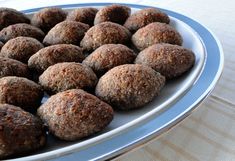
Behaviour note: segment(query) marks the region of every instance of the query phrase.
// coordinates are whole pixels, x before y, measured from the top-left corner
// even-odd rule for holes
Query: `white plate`
[[[192,109],[207,96],[214,86],[218,79],[221,73],[223,65],[223,54],[219,43],[213,35],[203,26],[191,19],[182,15],[166,10],[161,9],[170,16],[171,22],[170,24],[178,30],[182,36],[184,41],[183,46],[190,49],[195,53],[196,59],[195,65],[191,70],[183,76],[173,81],[169,81],[164,88],[159,96],[143,108],[126,112],[115,112],[114,120],[111,123],[105,130],[100,133],[80,141],[70,142],[61,141],[49,135],[47,146],[43,149],[34,153],[32,155],[17,159],[29,160],[48,159],[59,157],[63,155],[67,155],[58,159],[63,160],[69,160],[105,159],[121,153],[136,144],[147,140],[156,135],[160,134],[187,116]],[[111,5],[106,3],[98,3],[94,4],[78,4],[58,6],[70,11],[71,8],[86,7],[95,7],[99,8],[106,5]],[[146,7],[144,6],[125,4],[131,7],[133,12]],[[30,14],[37,11],[41,8],[24,10],[25,13]]]

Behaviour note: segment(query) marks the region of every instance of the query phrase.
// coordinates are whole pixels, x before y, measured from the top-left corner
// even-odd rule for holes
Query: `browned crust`
[[[90,28],[86,33],[80,44],[81,47],[85,50],[90,51],[94,50],[99,47],[105,44],[126,44],[129,42],[131,34],[126,28],[118,24],[110,22],[104,22],[99,24],[98,24]]]
[[[177,45],[165,44],[156,44],[147,48],[138,54],[137,59],[136,57],[135,63],[149,66],[163,75],[168,79],[171,79],[181,75],[192,67],[195,61],[195,56],[193,52],[192,51]]]
[[[10,40],[3,46],[1,51],[0,54],[1,57],[5,57],[17,60],[27,64],[29,58],[39,50],[43,48],[44,47],[39,41],[34,38],[28,37],[17,37]]]
[[[165,83],[165,78],[159,73],[155,71],[149,67],[143,65],[135,64],[127,64],[125,65],[118,66],[110,70],[104,75],[100,79],[97,84],[95,92],[98,97],[102,100],[119,109],[126,110],[137,108],[141,107],[151,101],[160,91],[163,87]]]
[[[76,140],[85,137],[102,130],[112,121],[113,117],[113,111],[111,106],[100,100],[96,97],[82,90],[76,89],[71,89],[73,90],[68,90],[57,94],[50,97],[38,110],[38,114],[41,118],[49,127],[50,132],[61,139],[66,140]]]
[[[8,76],[0,79],[0,94],[1,92],[0,99],[0,103],[5,103],[15,105],[20,107],[28,111],[32,112],[41,104],[41,100],[44,94],[40,86],[34,82],[29,80],[25,78],[12,76]]]
[[[16,60],[11,59],[7,58],[0,57],[0,78],[7,76],[16,76],[30,78],[30,73],[26,64],[24,64]]]
[[[10,8],[6,8],[0,7],[0,30],[1,30],[6,27],[10,25],[12,25],[18,23],[30,23],[30,21],[26,16],[25,14],[14,9]]]
[[[4,44],[0,41],[0,50],[1,52],[1,48],[2,48]]]
[[[40,120],[31,114],[22,110],[21,108],[12,105],[6,104],[0,104],[0,159],[3,159],[10,156],[14,155],[21,155],[35,150],[45,145],[46,141],[45,135],[45,131],[42,123],[41,120]]]
[[[97,78],[95,74],[92,70],[92,69],[87,66],[81,64],[81,63],[70,62],[66,62],[64,63],[58,63],[47,68],[39,78],[39,82],[47,92],[51,93],[55,93],[67,90],[76,88],[77,89],[89,89],[93,88],[96,84],[97,82]]]
[[[106,44],[98,48],[86,58],[82,63],[92,68],[95,73],[100,76],[109,70],[116,66],[124,64],[129,64],[133,63],[136,56],[133,50],[130,49],[124,45],[120,44]]]
[[[50,8],[46,8],[42,9],[38,12],[34,14],[31,20],[31,24],[39,28],[46,33],[53,27],[58,23],[64,21],[67,15],[66,11],[62,10],[61,8],[51,7]]]
[[[123,25],[126,20],[130,15],[131,9],[129,7],[121,5],[116,4],[112,4],[114,5],[107,6],[103,8],[98,11],[94,20],[94,23],[95,25],[100,23],[108,21],[116,23]]]
[[[167,24],[156,22],[154,22],[138,30],[132,37],[132,42],[136,47],[137,49],[142,50],[154,44],[161,43],[167,43],[179,45],[182,45],[183,41],[181,36],[177,30],[176,30],[171,26]]]
[[[38,73],[41,73],[47,69],[48,67],[57,63],[64,62],[82,62],[85,57],[81,48],[77,46],[70,44],[57,44],[59,45],[54,45],[47,47],[44,48],[40,50],[32,56],[30,58],[28,62],[28,64],[29,68]]]
[[[93,26],[94,22],[94,17],[95,19],[96,14],[98,11],[98,9],[94,8],[77,8],[79,9],[75,9],[68,14],[67,19],[68,20],[76,21],[88,24],[89,26]]]
[[[89,29],[89,25],[79,22],[74,21],[70,21],[66,20],[66,21],[61,22],[54,26],[48,33],[45,37],[43,41],[44,44],[46,45],[65,44],[70,44],[79,45],[79,44],[81,40],[84,36],[85,32]]]
[[[40,41],[42,41],[45,35],[43,31],[36,27],[28,24],[23,23],[19,23],[17,24],[11,25],[7,27],[2,29],[0,32],[0,41],[5,42],[6,42],[11,39],[21,36],[30,37],[32,37]]]
[[[133,33],[139,29],[153,22],[159,22],[169,24],[170,20],[170,19],[167,14],[166,14],[162,12],[158,9],[154,8],[146,8],[136,12],[129,17],[126,21],[124,25],[127,28]]]

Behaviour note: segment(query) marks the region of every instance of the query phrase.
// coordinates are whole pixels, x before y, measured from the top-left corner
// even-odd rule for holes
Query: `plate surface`
[[[61,141],[51,136],[48,139],[48,145],[43,149],[29,156],[17,159],[27,160],[50,159],[58,157],[59,160],[88,160],[92,159],[96,160],[109,158],[119,154],[137,144],[148,140],[157,135],[161,134],[184,118],[210,93],[222,72],[223,64],[223,53],[219,42],[211,32],[203,26],[190,18],[168,10],[160,9],[169,15],[171,19],[170,25],[174,26],[179,31],[182,36],[184,41],[183,46],[192,50],[196,56],[196,61],[194,66],[191,71],[187,73],[183,76],[173,81],[168,82],[162,91],[161,94],[145,107],[140,109],[127,112],[115,112],[114,120],[112,122],[105,130],[100,133],[86,139],[74,142],[67,142]],[[88,4],[74,4],[58,6],[67,10],[80,7],[95,7],[99,8],[111,4],[105,3],[90,3]],[[132,8],[132,12],[145,8],[150,6],[144,6],[128,4],[123,4]],[[37,12],[40,8],[22,11],[31,16],[33,12]]]

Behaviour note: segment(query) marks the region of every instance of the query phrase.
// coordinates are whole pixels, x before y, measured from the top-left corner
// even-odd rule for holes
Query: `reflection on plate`
[[[192,50],[196,56],[196,61],[194,66],[191,71],[187,73],[183,76],[173,81],[169,81],[159,96],[157,97],[145,107],[140,109],[127,112],[116,112],[113,122],[103,132],[84,140],[73,142],[66,142],[57,140],[53,137],[49,136],[48,141],[48,145],[43,149],[35,154],[18,159],[28,160],[49,159],[64,156],[59,159],[62,160],[77,160],[100,159],[106,159],[121,153],[138,143],[146,141],[154,136],[159,135],[184,118],[207,96],[212,89],[219,78],[223,65],[223,55],[221,47],[219,43],[210,31],[200,24],[189,18],[171,11],[161,9],[170,16],[171,20],[170,25],[174,26],[179,31],[182,36],[184,41],[183,46]],[[92,4],[82,4],[64,5],[58,6],[67,10],[79,7],[95,7],[99,8],[106,5],[111,5],[106,3],[100,3]],[[150,6],[144,6],[125,4],[132,8],[132,12]],[[36,12],[41,8],[25,10],[24,12],[30,15],[34,12]]]

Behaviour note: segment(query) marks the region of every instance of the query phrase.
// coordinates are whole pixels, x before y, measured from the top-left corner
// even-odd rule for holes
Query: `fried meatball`
[[[35,110],[41,103],[42,98],[44,93],[40,86],[34,82],[22,77],[8,76],[0,79],[0,103],[5,103],[15,105],[20,107],[26,110],[27,111],[34,112]]]
[[[0,104],[0,159],[3,159],[7,157],[25,154],[25,153],[33,151],[45,145],[46,141],[46,137],[44,127],[41,120],[29,113],[24,111],[20,108],[12,105],[6,104]]]
[[[29,68],[33,70],[31,71],[36,71],[37,73],[41,73],[47,69],[48,67],[57,63],[64,62],[82,62],[85,57],[81,48],[77,46],[70,44],[56,44],[58,45],[53,45],[42,49],[37,52],[37,53],[30,57],[28,64]]]
[[[21,36],[30,37],[32,37],[40,41],[42,41],[45,35],[43,31],[36,27],[32,26],[28,24],[23,23],[19,23],[17,24],[11,25],[5,28],[0,31],[0,41],[5,42],[6,42],[11,39]]]
[[[5,57],[17,60],[27,64],[29,58],[39,50],[44,46],[36,39],[29,37],[17,37],[10,40],[3,46],[1,51],[0,54],[1,57]]]
[[[2,48],[4,44],[0,41],[0,50],[1,52],[1,48]]]
[[[166,14],[162,12],[158,9],[154,8],[146,8],[136,12],[129,17],[126,21],[124,25],[127,29],[133,33],[139,29],[153,22],[159,22],[169,24],[170,20],[170,19],[167,14]]]
[[[16,76],[30,78],[31,76],[29,71],[27,65],[20,62],[16,60],[7,58],[0,57],[0,78],[7,76]]]
[[[54,7],[50,8],[46,8],[42,9],[38,12],[34,14],[31,20],[31,24],[39,28],[46,33],[53,27],[58,23],[64,21],[67,15],[67,13],[60,8],[57,8]]]
[[[137,49],[142,50],[154,44],[161,43],[166,43],[178,45],[182,45],[182,43],[183,41],[181,36],[174,28],[167,24],[156,22],[154,22],[138,30],[132,37],[132,42]]]
[[[89,29],[89,25],[79,22],[74,21],[70,21],[66,20],[66,21],[61,22],[54,26],[48,33],[45,37],[43,41],[43,42],[45,45],[64,44],[70,44],[79,45],[79,44],[81,40],[84,36],[85,32]]]
[[[76,9],[75,9],[68,14],[67,19],[68,20],[81,22],[90,25],[88,26],[93,26],[94,22],[94,20],[95,16],[98,11],[98,9],[94,8],[78,8]]]
[[[145,49],[139,53],[135,61],[136,64],[141,64],[149,66],[166,77],[168,79],[170,79],[179,76],[190,69],[193,65],[195,61],[195,57],[193,52],[192,51],[177,45],[165,44],[155,44]]]
[[[89,29],[86,33],[80,44],[81,47],[85,50],[90,51],[94,50],[99,47],[105,44],[126,44],[129,42],[131,35],[131,33],[124,27],[118,24],[110,22],[105,22],[98,24]]]
[[[14,9],[8,8],[6,8],[0,7],[0,30],[1,30],[6,27],[13,24],[20,23],[30,23],[30,21],[26,16],[25,14],[18,11]]]
[[[58,63],[48,68],[43,73],[39,78],[39,82],[43,87],[49,94],[64,91],[70,89],[87,89],[87,90],[91,89],[95,86],[97,82],[97,78],[95,74],[90,67],[88,67],[79,63],[71,62],[66,62],[64,63]]]
[[[65,140],[71,140],[69,141],[80,139],[100,131],[104,129],[113,119],[113,111],[111,106],[102,101],[96,97],[82,90],[78,89],[69,90],[62,92],[58,93],[50,97],[38,110],[38,114],[43,121],[48,125],[50,132],[59,138]]]
[[[121,44],[107,44],[98,48],[92,53],[83,61],[83,65],[84,64],[92,68],[95,73],[100,76],[112,68],[116,66],[124,64],[128,64],[133,63],[136,56],[133,50],[132,50],[125,46]]]
[[[95,25],[100,23],[108,21],[116,23],[123,25],[126,20],[130,15],[131,9],[129,7],[121,5],[116,4],[112,4],[114,5],[107,6],[103,8],[98,11],[95,17],[94,22]]]
[[[151,68],[147,66],[136,64],[127,64],[125,65],[117,66],[110,70],[101,77],[97,84],[95,92],[97,97],[113,106],[114,107],[122,110],[126,110],[133,109],[141,107],[151,101],[155,96],[159,94],[160,91],[163,87],[165,83],[165,77]]]

